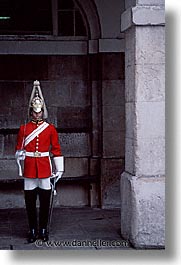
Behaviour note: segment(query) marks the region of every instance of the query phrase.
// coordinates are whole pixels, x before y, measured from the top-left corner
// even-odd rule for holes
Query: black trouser
[[[29,225],[30,230],[33,229],[37,230],[37,207],[36,209],[37,193],[39,196],[40,205],[39,212],[39,228],[42,229],[47,229],[49,214],[50,198],[51,194],[51,190],[46,190],[38,188],[36,188],[32,190],[26,190],[24,191],[25,195],[25,201],[28,219]]]
[[[51,195],[51,190],[46,190],[39,188],[39,199],[40,203],[39,216],[39,229],[47,229],[48,222],[49,216],[50,199]]]
[[[24,191],[25,197],[25,202],[28,219],[29,225],[30,230],[34,229],[37,230],[37,212],[36,205],[37,195],[37,191],[38,189],[36,188],[32,190],[26,190]]]

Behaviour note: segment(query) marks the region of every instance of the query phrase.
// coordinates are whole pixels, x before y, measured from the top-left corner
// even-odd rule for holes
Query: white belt
[[[49,156],[49,152],[41,152],[35,151],[37,152],[26,152],[26,156],[31,157],[44,157]]]

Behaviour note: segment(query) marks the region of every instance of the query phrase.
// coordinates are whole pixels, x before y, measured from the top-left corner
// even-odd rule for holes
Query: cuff
[[[56,169],[56,171],[60,171],[63,172],[64,170],[64,157],[62,156],[58,157],[55,157],[53,158]]]

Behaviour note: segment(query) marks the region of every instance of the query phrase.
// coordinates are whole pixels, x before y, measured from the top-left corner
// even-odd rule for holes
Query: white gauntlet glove
[[[19,170],[19,176],[22,176],[22,170],[21,166],[20,161],[25,159],[26,153],[26,151],[24,150],[17,150],[15,154],[15,158],[17,162]]]
[[[24,160],[26,155],[26,151],[24,150],[17,150],[15,154],[15,158],[19,160]]]
[[[64,157],[62,156],[58,157],[55,157],[53,158],[56,170],[55,174],[56,180],[57,183],[58,181],[62,176],[64,171]]]

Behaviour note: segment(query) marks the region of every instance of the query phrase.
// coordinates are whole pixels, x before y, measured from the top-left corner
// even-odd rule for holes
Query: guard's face
[[[37,113],[34,111],[32,111],[32,118],[37,121],[37,120],[41,120],[43,115],[43,112],[41,111]]]

